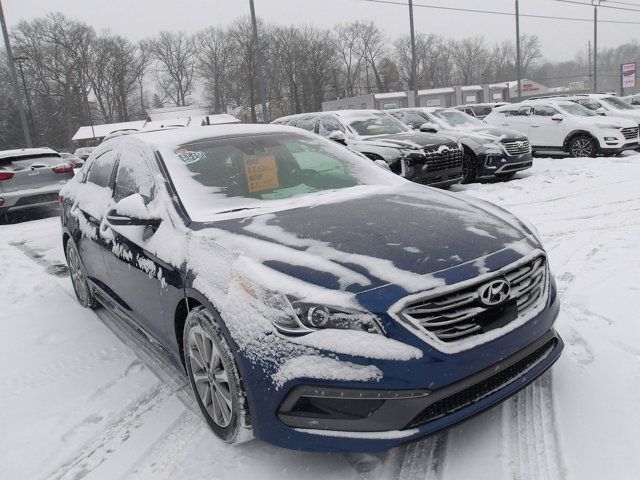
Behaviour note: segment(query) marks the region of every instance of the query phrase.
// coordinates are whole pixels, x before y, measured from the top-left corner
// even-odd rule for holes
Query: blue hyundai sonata
[[[283,447],[304,450],[354,452],[383,450],[446,428],[503,401],[537,378],[557,360],[564,345],[553,327],[560,306],[546,255],[534,228],[489,203],[411,183],[370,160],[318,136],[291,127],[238,125],[173,129],[124,135],[108,140],[95,150],[79,174],[61,191],[63,244],[77,298],[85,308],[105,307],[129,322],[168,352],[187,375],[203,415],[212,431],[225,442],[236,443],[255,437]]]

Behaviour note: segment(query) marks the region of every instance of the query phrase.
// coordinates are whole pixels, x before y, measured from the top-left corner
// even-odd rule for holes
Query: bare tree
[[[183,32],[169,32],[165,31],[147,42],[146,46],[155,62],[155,70],[157,83],[164,96],[163,102],[168,100],[177,106],[187,106],[187,100],[192,92],[196,58],[196,46],[194,37]]]
[[[221,113],[226,111],[226,105],[228,93],[229,70],[233,53],[232,40],[226,31],[215,27],[211,27],[197,34],[198,58],[198,73],[203,82],[207,95],[211,102],[215,113]]]
[[[348,97],[357,94],[357,86],[360,79],[365,62],[365,55],[362,43],[361,24],[357,22],[350,24],[342,24],[335,27],[335,36],[334,43],[336,51],[340,60],[340,66],[342,77],[344,81],[345,93]]]
[[[453,61],[456,67],[459,77],[460,84],[468,85],[483,80],[487,70],[489,53],[485,41],[483,37],[475,37],[471,38],[467,38],[457,42],[452,42]]]
[[[129,121],[132,116],[132,110],[136,110],[135,97],[138,87],[144,75],[150,59],[147,53],[134,44],[122,37],[106,33],[96,38],[91,47],[87,73],[98,108],[105,123],[111,123],[115,121]]]

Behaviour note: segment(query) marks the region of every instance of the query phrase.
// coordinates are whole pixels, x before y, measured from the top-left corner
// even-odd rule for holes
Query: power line
[[[414,3],[413,7],[425,8],[429,9],[442,10],[462,12],[488,14],[514,17],[516,13],[501,11],[474,9],[454,7],[448,7],[425,4],[418,4]],[[592,23],[594,19],[559,16],[528,14],[519,13],[521,17],[554,20],[563,20]],[[359,0],[367,2],[382,4],[397,5],[407,7],[407,4],[400,1],[386,0]],[[600,23],[640,25],[640,21],[599,20]]]
[[[633,9],[629,8],[612,6],[604,4],[599,4],[598,7],[601,8],[605,8],[617,10],[622,11],[629,11],[640,12],[640,9]],[[582,6],[593,7],[593,5],[589,3],[584,3],[579,1],[573,0],[555,0],[553,1],[564,3],[578,5]],[[633,5],[639,7],[640,5]]]

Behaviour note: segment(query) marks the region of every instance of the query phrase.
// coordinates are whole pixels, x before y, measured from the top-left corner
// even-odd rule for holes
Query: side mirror
[[[551,118],[553,121],[557,121],[559,122],[563,121],[564,118],[563,115],[559,114],[556,114],[551,117]]]
[[[431,132],[433,133],[438,131],[438,127],[435,123],[427,122],[423,123],[420,127],[420,131],[423,132]]]
[[[342,144],[346,144],[347,140],[345,133],[339,130],[335,130],[330,133],[328,137],[329,139],[337,142]]]
[[[116,226],[144,226],[154,228],[158,228],[162,220],[158,218],[152,218],[149,214],[148,210],[141,195],[139,194],[133,194],[119,201],[107,214],[106,218],[109,224]]]
[[[107,220],[111,225],[118,226],[147,226],[153,228],[158,228],[162,221],[161,219],[141,218],[130,216],[123,215],[117,212],[115,208],[110,210],[107,214]]]
[[[607,115],[607,111],[603,108],[601,107],[595,110],[595,112],[599,115],[605,116]]]
[[[375,160],[375,164],[384,169],[388,171],[392,171],[391,170],[388,164],[383,160],[377,159],[379,160]]]

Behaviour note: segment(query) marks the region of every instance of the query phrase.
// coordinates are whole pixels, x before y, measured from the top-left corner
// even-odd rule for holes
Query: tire
[[[463,178],[461,183],[466,184],[473,183],[477,181],[477,159],[475,155],[471,152],[469,150],[465,149],[463,154],[462,167]]]
[[[7,224],[9,223],[8,214],[8,210],[4,209],[0,209],[0,225]]]
[[[592,158],[596,157],[598,152],[597,147],[595,140],[591,137],[587,135],[580,135],[575,137],[570,141],[568,146],[569,152],[571,157],[578,158],[590,157]]]
[[[66,244],[65,253],[74,291],[79,302],[83,307],[93,309],[98,306],[98,302],[86,278],[86,275],[78,252],[73,241],[69,239]]]
[[[213,433],[228,444],[235,444],[246,441],[242,434],[247,431],[244,425],[249,414],[243,384],[231,349],[214,317],[203,307],[198,307],[190,311],[186,319],[183,334],[184,361],[191,386],[199,407]]]

